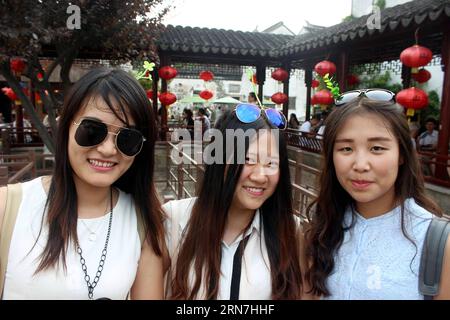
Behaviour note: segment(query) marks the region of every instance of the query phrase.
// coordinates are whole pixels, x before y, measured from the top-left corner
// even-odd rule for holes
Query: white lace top
[[[335,268],[327,280],[327,285],[332,295],[326,299],[421,299],[425,298],[418,291],[418,276],[422,249],[428,227],[433,217],[431,213],[416,204],[413,199],[406,199],[405,204],[404,221],[405,229],[409,237],[414,241],[416,246],[403,235],[401,224],[401,210],[400,206],[385,214],[371,219],[366,219],[356,212],[353,216],[350,208],[345,212],[344,226],[350,226],[353,221],[353,226],[345,232],[344,240],[335,257]]]
[[[6,272],[3,299],[88,299],[88,291],[79,257],[72,243],[69,244],[66,260],[67,264],[67,273],[61,268],[49,269],[34,275],[38,263],[38,259],[44,248],[48,237],[48,228],[44,227],[38,240],[44,206],[47,196],[42,186],[41,177],[22,184],[22,201],[20,205],[11,241]],[[94,290],[94,299],[105,297],[112,299],[125,299],[135,279],[141,248],[137,227],[135,208],[130,195],[120,191],[119,198],[113,210],[113,216],[110,235],[105,264],[99,281]],[[77,227],[79,242],[82,249],[91,283],[95,277],[106,238],[110,213],[101,217],[92,219],[78,219]]]

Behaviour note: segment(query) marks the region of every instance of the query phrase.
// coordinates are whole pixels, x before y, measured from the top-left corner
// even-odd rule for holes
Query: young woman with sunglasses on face
[[[223,140],[223,155],[219,161],[206,165],[202,184],[198,197],[168,202],[163,206],[168,216],[166,223],[166,241],[171,259],[171,267],[168,284],[169,299],[217,299],[222,300],[253,299],[299,299],[302,282],[299,263],[298,232],[298,218],[293,215],[291,199],[291,189],[286,146],[282,135],[276,127],[267,121],[270,114],[261,115],[261,109],[255,105],[242,104],[234,111],[225,113],[218,122],[217,128]],[[232,138],[236,135],[248,136],[244,143],[237,138]],[[281,119],[279,114],[274,119]]]
[[[134,78],[120,70],[95,69],[87,74],[74,84],[65,98],[57,136],[54,174],[50,177],[40,177],[22,184],[22,200],[18,213],[10,245],[3,295],[3,299],[126,299],[129,293],[132,299],[159,299],[163,297],[163,269],[162,265],[163,213],[152,182],[153,174],[155,131],[155,119],[144,90]],[[3,216],[7,191],[5,186],[0,192],[0,224]]]
[[[305,275],[305,283],[312,294],[328,299],[424,299],[419,290],[419,270],[425,237],[433,216],[441,216],[442,212],[433,201],[426,196],[423,179],[409,133],[408,124],[402,108],[393,102],[394,94],[384,90],[370,90],[345,93],[336,102],[337,108],[327,117],[323,145],[323,167],[320,178],[320,192],[314,204],[309,207],[309,223],[305,228],[305,253],[308,266]],[[448,243],[441,280],[440,293],[436,298],[450,299],[450,246]]]

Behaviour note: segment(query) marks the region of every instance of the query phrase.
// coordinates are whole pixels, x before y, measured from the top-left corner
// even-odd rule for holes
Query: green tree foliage
[[[384,0],[375,0],[374,3],[374,5],[378,6],[381,10],[385,9],[386,7],[386,1]]]
[[[56,96],[48,80],[59,66],[59,75],[65,91],[71,86],[69,73],[75,58],[90,58],[105,59],[113,63],[122,63],[134,60],[142,61],[146,60],[157,61],[155,40],[164,27],[160,21],[171,7],[164,4],[165,0],[139,0],[133,1],[111,0],[98,0],[94,1],[78,0],[6,0],[1,3],[0,20],[0,74],[7,80],[9,85],[15,92],[49,150],[54,153],[54,142],[39,118],[29,98],[22,92],[19,80],[10,70],[10,58],[15,57],[24,57],[27,65],[23,75],[29,79],[42,98],[45,110],[48,114],[52,131],[56,134],[55,110],[61,106],[62,101]],[[67,12],[69,5],[76,5],[80,10],[79,27],[69,27],[69,20],[73,15],[73,11]],[[53,63],[44,69],[39,57],[54,57]],[[40,81],[37,76],[39,72],[44,76]]]
[[[358,88],[383,88],[391,91],[395,93],[398,93],[401,89],[402,91],[402,85],[398,83],[391,83],[392,77],[391,78],[391,74],[388,70],[383,73],[371,75],[363,76],[360,77],[360,82],[358,86]]]
[[[431,117],[437,120],[439,120],[440,116],[440,101],[438,93],[434,90],[432,90],[428,92],[429,106],[423,109],[422,109],[418,112],[421,124],[424,125],[427,118]]]

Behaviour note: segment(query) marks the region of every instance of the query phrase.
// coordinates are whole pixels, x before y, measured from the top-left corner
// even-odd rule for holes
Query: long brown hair
[[[404,227],[404,201],[408,198],[413,198],[417,204],[438,216],[442,216],[442,211],[425,193],[424,182],[417,155],[414,149],[409,133],[408,123],[401,107],[391,102],[376,101],[365,98],[360,98],[341,107],[336,108],[328,117],[325,123],[326,127],[323,142],[323,156],[322,169],[320,177],[320,191],[316,200],[308,207],[307,212],[310,222],[305,231],[306,249],[305,251],[308,259],[308,267],[305,276],[313,294],[328,296],[330,293],[326,285],[326,280],[335,267],[334,255],[342,243],[345,230],[343,226],[344,214],[347,207],[354,205],[354,201],[337,180],[333,159],[333,148],[339,130],[347,119],[356,114],[373,114],[379,116],[396,138],[399,145],[400,158],[404,161],[400,166],[395,184],[395,192],[398,203],[401,203],[401,216],[402,230],[405,237],[411,241]]]
[[[58,133],[56,141],[55,165],[46,205],[48,212],[44,223],[48,225],[49,231],[48,240],[43,252],[36,273],[61,263],[66,268],[65,261],[69,240],[77,240],[77,193],[69,160],[68,149],[69,130],[75,115],[92,98],[102,98],[114,114],[124,123],[128,124],[127,111],[133,119],[136,127],[146,138],[141,151],[135,158],[131,166],[113,185],[132,196],[138,213],[144,225],[146,237],[157,255],[162,255],[161,241],[163,237],[163,213],[153,184],[154,148],[156,137],[155,120],[151,106],[141,85],[132,77],[122,70],[108,69],[96,69],[89,72],[73,85],[65,98],[61,116],[58,122]],[[119,104],[120,113],[114,107]]]
[[[178,256],[175,268],[175,275],[172,282],[172,299],[195,299],[202,285],[206,287],[206,299],[217,299],[220,275],[221,255],[221,244],[224,233],[226,218],[234,196],[236,185],[243,169],[243,164],[221,164],[215,163],[206,165],[203,181],[198,198],[193,207],[190,219],[185,232]],[[260,207],[260,214],[270,265],[272,285],[272,299],[299,299],[302,280],[300,271],[299,258],[298,234],[295,219],[292,208],[290,179],[286,146],[283,138],[280,133],[279,149],[280,165],[280,178],[274,194]],[[244,133],[253,128],[256,132],[261,129],[274,129],[262,118],[250,124],[245,124],[239,121],[234,112],[227,112],[219,120],[218,128],[224,138],[223,163],[227,162],[225,158],[227,146],[234,146],[234,156],[237,148],[236,141],[232,141],[225,133],[228,128],[233,130],[242,129]],[[245,153],[247,153],[250,138],[245,140]],[[195,278],[192,286],[190,282],[190,276]]]

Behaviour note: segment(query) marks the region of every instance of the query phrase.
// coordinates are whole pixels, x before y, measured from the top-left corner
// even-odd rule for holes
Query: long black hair
[[[430,198],[426,196],[423,178],[419,162],[410,137],[408,123],[401,107],[393,102],[376,101],[365,98],[359,98],[343,106],[336,108],[327,118],[325,124],[326,128],[323,139],[323,159],[320,180],[320,191],[318,197],[308,208],[308,214],[310,222],[305,232],[306,246],[306,253],[308,260],[308,269],[305,276],[313,294],[326,296],[330,294],[326,284],[326,280],[333,270],[335,265],[334,258],[335,253],[342,243],[345,230],[343,226],[344,216],[346,208],[355,205],[354,200],[338,181],[333,160],[333,149],[338,132],[346,120],[351,116],[372,114],[381,118],[398,142],[401,162],[395,184],[396,202],[401,204],[401,215],[402,231],[406,238],[412,241],[407,234],[404,225],[404,203],[407,198],[413,198],[417,204],[438,216],[442,216],[442,211]]]
[[[47,269],[62,261],[65,269],[65,260],[69,239],[77,240],[77,194],[73,176],[73,170],[70,164],[68,150],[69,130],[76,114],[93,98],[99,98],[103,99],[111,111],[125,124],[129,125],[128,114],[133,118],[135,128],[141,132],[146,139],[141,151],[135,158],[131,166],[113,185],[131,195],[134,200],[139,219],[143,222],[146,238],[157,255],[162,255],[161,241],[163,238],[162,211],[153,182],[154,154],[154,148],[156,137],[156,127],[155,120],[150,103],[142,86],[131,76],[123,70],[101,68],[90,71],[72,86],[65,98],[61,116],[58,122],[58,133],[56,140],[55,165],[46,205],[48,212],[45,222],[49,229],[49,236],[36,272]]]
[[[238,163],[237,138],[233,135],[227,135],[226,131],[242,130],[243,134],[253,132],[257,133],[262,129],[278,130],[273,127],[262,117],[256,121],[248,124],[240,122],[233,111],[228,111],[219,119],[216,126],[223,138],[223,154],[222,163],[206,164],[203,180],[198,197],[193,207],[190,219],[178,254],[172,286],[172,299],[195,299],[202,285],[206,287],[206,299],[217,299],[220,274],[221,247],[227,215],[232,203],[236,187],[244,165]],[[280,179],[274,193],[266,200],[260,209],[260,213],[270,265],[272,284],[272,299],[294,299],[300,297],[301,278],[299,258],[298,236],[295,218],[293,213],[291,195],[291,187],[286,146],[283,135],[279,134]],[[227,150],[229,146],[233,146],[234,161],[227,161]],[[252,138],[250,134],[245,141],[245,155],[247,152]],[[194,275],[194,282],[191,286],[189,276]]]

